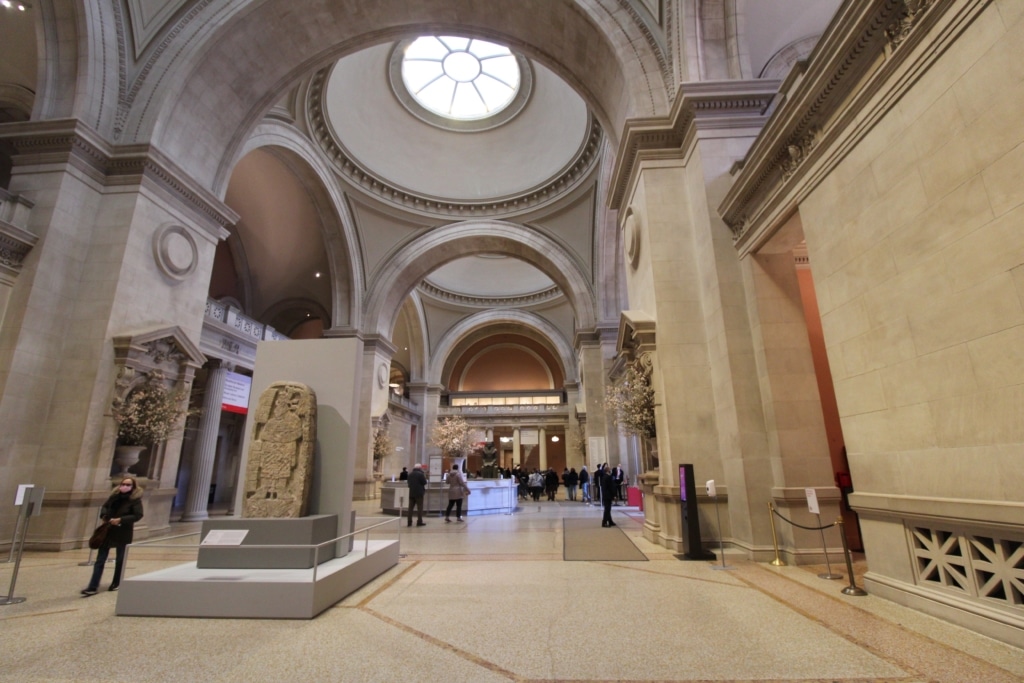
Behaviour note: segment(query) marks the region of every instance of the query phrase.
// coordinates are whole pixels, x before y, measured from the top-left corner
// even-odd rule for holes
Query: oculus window
[[[451,130],[463,131],[484,130],[498,126],[514,117],[525,105],[533,80],[526,59],[512,53],[508,47],[475,38],[448,36],[424,36],[398,45],[392,56],[390,67],[392,86],[401,101],[411,113],[428,123]]]

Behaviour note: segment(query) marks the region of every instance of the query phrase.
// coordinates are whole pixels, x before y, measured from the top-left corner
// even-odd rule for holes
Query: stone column
[[[184,513],[181,521],[198,521],[208,519],[208,496],[216,454],[217,436],[219,431],[223,393],[227,371],[219,360],[211,359],[207,376],[201,417],[192,462]]]
[[[514,457],[518,458],[518,461],[521,466],[525,466],[521,450],[520,429],[517,427],[513,429],[513,449]]]
[[[542,472],[546,472],[548,468],[546,448],[546,432],[545,428],[541,427],[538,430],[538,435],[539,463],[539,467]]]

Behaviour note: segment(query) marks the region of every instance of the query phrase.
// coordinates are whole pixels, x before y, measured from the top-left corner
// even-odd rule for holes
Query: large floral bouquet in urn
[[[182,390],[171,390],[155,377],[145,384],[133,390],[123,399],[115,398],[112,404],[112,414],[117,425],[117,439],[119,445],[144,446],[165,441],[190,412],[188,406],[188,393]]]

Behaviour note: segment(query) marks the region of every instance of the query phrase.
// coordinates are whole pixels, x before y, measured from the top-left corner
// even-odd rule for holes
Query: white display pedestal
[[[200,569],[193,562],[122,580],[118,594],[115,614],[122,616],[151,616],[174,617],[311,619],[398,563],[400,543],[396,540],[356,540],[349,555],[319,564],[313,581],[314,569]]]

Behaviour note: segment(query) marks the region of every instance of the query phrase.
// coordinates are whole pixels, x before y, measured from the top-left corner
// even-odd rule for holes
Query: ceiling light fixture
[[[559,437],[557,436],[552,436],[551,439],[552,442],[557,442],[559,441]]]
[[[321,272],[317,271],[316,273],[315,271],[315,278],[320,278],[321,276]]]

